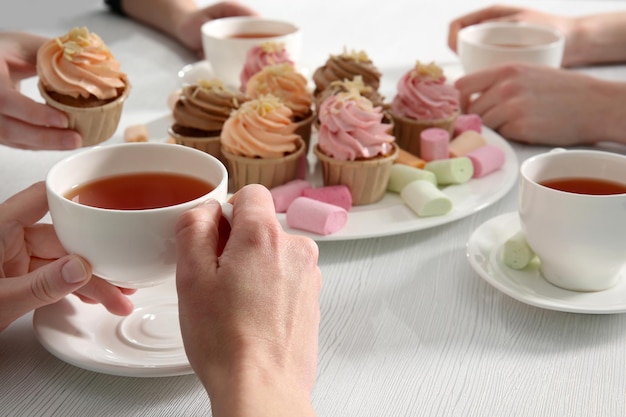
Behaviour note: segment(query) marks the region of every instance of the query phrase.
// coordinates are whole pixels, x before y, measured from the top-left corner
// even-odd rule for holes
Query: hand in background
[[[626,84],[597,79],[574,71],[518,64],[501,66],[467,75],[457,80],[455,85],[461,93],[462,108],[466,112],[480,115],[484,124],[510,139],[529,143],[559,146],[590,144],[603,140],[616,142],[625,140],[622,132],[626,128],[623,116],[619,114],[626,102]]]
[[[182,215],[177,226],[177,242],[178,254],[177,281],[181,327],[187,355],[192,366],[209,393],[214,416],[297,416],[313,415],[310,400],[316,375],[319,319],[319,296],[321,288],[321,273],[317,265],[318,249],[311,239],[285,233],[276,218],[272,199],[268,189],[258,185],[248,185],[233,196],[233,226],[229,237],[219,235],[218,229],[221,213],[220,205],[215,202],[205,204]],[[223,253],[218,253],[225,242]]]
[[[45,187],[44,182],[39,182],[13,196],[0,205],[0,331],[21,316],[37,308],[56,302],[73,292],[84,301],[90,303],[101,303],[112,313],[120,315],[130,314],[133,307],[125,295],[135,291],[117,288],[98,278],[92,277],[90,264],[76,255],[68,255],[59,242],[52,225],[37,223],[48,211]]]
[[[47,149],[62,150],[78,148],[82,143],[82,137],[76,132],[68,129],[68,118],[63,112],[33,100],[19,92],[19,82],[24,79],[36,75],[36,56],[38,48],[48,39],[31,34],[18,32],[0,32],[0,127],[0,144],[18,148],[31,149]]]

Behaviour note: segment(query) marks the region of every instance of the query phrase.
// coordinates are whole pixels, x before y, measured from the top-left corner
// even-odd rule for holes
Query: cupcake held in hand
[[[421,131],[434,127],[445,129],[452,135],[454,122],[460,113],[460,93],[455,87],[446,83],[446,79],[441,68],[433,63],[425,65],[418,61],[413,69],[404,74],[397,84],[397,93],[392,102],[390,113],[393,120],[396,142],[401,148],[416,156],[420,156],[419,144]]]
[[[383,113],[381,107],[374,107],[369,99],[362,96],[355,91],[351,91],[330,96],[322,103],[319,115],[320,125],[317,144],[314,151],[322,166],[324,182],[326,186],[343,184],[349,187],[354,205],[362,205],[377,202],[384,196],[392,165],[398,154],[398,149],[394,142],[394,138],[389,132],[392,126],[383,122]]]
[[[47,104],[68,114],[70,128],[76,130],[83,136],[83,146],[95,145],[110,138],[116,130],[119,123],[124,102],[130,91],[130,84],[125,73],[121,72],[119,63],[99,36],[82,27],[73,29],[66,35],[50,40],[41,46],[37,55],[37,73],[39,77],[38,88]]]
[[[199,80],[196,84],[183,87],[182,91],[172,110],[174,122],[170,128],[169,133],[176,143],[198,149],[217,157],[225,164],[227,164],[220,150],[221,146],[220,137],[223,126],[233,110],[237,109],[247,98],[241,93],[227,89],[221,80],[217,79]]]
[[[301,161],[305,148],[304,142],[300,136],[294,133],[295,126],[291,119],[292,113],[290,109],[277,98],[271,95],[266,95],[246,102],[233,112],[224,125],[221,134],[222,152],[228,162],[229,174],[231,176],[233,192],[248,184],[256,183],[264,185],[269,189],[286,183],[297,178]]]

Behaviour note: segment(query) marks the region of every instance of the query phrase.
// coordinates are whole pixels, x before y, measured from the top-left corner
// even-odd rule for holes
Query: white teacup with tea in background
[[[609,152],[590,150],[572,150],[557,149],[532,157],[523,162],[520,169],[519,212],[522,229],[528,243],[540,260],[542,274],[547,281],[561,288],[576,291],[601,291],[612,287],[624,277],[626,262],[626,156]]]
[[[457,50],[459,58],[465,74],[471,73],[495,66],[510,63],[523,63],[546,66],[556,68],[561,66],[565,44],[565,37],[561,32],[551,27],[521,22],[486,22],[462,28],[458,33]]]
[[[270,41],[283,44],[287,52],[297,68],[300,68],[302,38],[300,29],[292,23],[279,20],[255,16],[245,16],[216,19],[207,22],[201,27],[203,50],[206,59],[210,65],[214,76],[221,79],[226,85],[237,90],[240,86],[240,76],[248,50],[253,46]]]
[[[90,262],[94,274],[120,287],[137,288],[153,286],[174,278],[176,265],[175,226],[178,217],[185,211],[209,199],[225,202],[227,196],[228,178],[224,165],[211,155],[189,147],[159,143],[126,143],[92,148],[69,156],[52,167],[46,179],[48,202],[52,223],[61,242],[68,252],[80,255]]]

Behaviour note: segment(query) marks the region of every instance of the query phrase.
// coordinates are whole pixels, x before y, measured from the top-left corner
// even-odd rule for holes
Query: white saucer
[[[538,263],[532,263],[526,268],[522,270],[511,269],[502,263],[502,249],[504,242],[520,228],[519,219],[517,212],[504,214],[489,220],[476,229],[467,243],[466,254],[469,261],[474,270],[487,282],[502,292],[519,301],[534,306],[552,310],[568,312],[594,314],[612,314],[626,312],[626,279],[622,279],[617,285],[607,290],[596,292],[578,292],[565,290],[551,284],[542,277]]]
[[[36,310],[33,317],[33,324],[36,336],[45,349],[63,361],[84,369],[113,375],[137,377],[159,377],[189,374],[193,373],[186,356],[179,327],[177,298],[174,280],[156,287],[142,289],[130,296],[135,306],[134,312],[125,318],[108,313],[102,305],[85,304],[72,294],[59,302]]]

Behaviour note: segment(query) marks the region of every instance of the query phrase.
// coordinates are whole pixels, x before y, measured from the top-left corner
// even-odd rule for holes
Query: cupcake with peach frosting
[[[391,104],[390,113],[394,123],[394,135],[399,146],[414,155],[419,156],[419,140],[421,132],[427,128],[436,127],[448,130],[452,135],[454,122],[460,113],[460,93],[455,87],[446,83],[446,79],[441,68],[434,63],[426,64],[417,61],[415,67],[403,75],[397,84],[397,93]]]
[[[176,143],[198,149],[215,156],[226,164],[225,160],[221,152],[221,144],[220,139],[222,128],[232,111],[236,110],[247,99],[243,93],[229,90],[220,79],[214,78],[209,80],[201,79],[195,84],[184,86],[174,106],[172,112],[174,121],[169,130],[170,135]]]
[[[292,112],[292,121],[296,124],[295,133],[301,136],[305,143],[308,151],[310,139],[312,122],[314,118],[312,106],[313,97],[308,88],[306,78],[301,74],[296,71],[292,65],[284,63],[266,66],[250,78],[246,86],[246,97],[255,98],[270,94],[276,97],[286,105]]]
[[[316,69],[313,75],[313,80],[315,84],[315,89],[313,93],[316,96],[320,94],[335,81],[350,81],[357,76],[361,76],[364,84],[370,86],[373,90],[378,91],[382,74],[376,67],[365,51],[349,51],[345,50],[340,55],[330,55],[324,65]]]
[[[245,62],[240,75],[241,91],[245,92],[248,81],[252,76],[268,65],[274,65],[284,63],[289,64],[294,68],[295,64],[291,59],[288,52],[285,47],[284,43],[271,41],[267,41],[251,47],[246,54]]]
[[[350,189],[354,205],[362,205],[377,202],[384,196],[392,165],[398,155],[398,149],[391,134],[391,125],[383,122],[383,112],[381,107],[373,105],[371,101],[354,90],[330,96],[322,103],[319,114],[320,125],[317,144],[314,151],[322,166],[324,185],[347,185]]]
[[[82,27],[73,29],[65,35],[48,41],[41,46],[37,54],[37,73],[39,77],[38,88],[47,104],[68,113],[70,128],[77,130],[82,135],[85,146],[95,145],[111,137],[118,126],[124,102],[131,90],[126,74],[120,70],[120,64],[99,36]]]
[[[229,172],[232,182],[233,192],[247,184],[258,183],[270,188],[289,182],[297,177],[301,158],[304,154],[305,144],[301,137],[294,132],[295,126],[291,119],[293,111],[273,95],[266,95],[247,101],[231,114],[223,127],[221,135],[222,152],[228,162]]]

